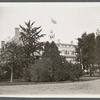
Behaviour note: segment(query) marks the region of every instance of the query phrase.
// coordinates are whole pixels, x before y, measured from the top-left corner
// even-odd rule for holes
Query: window
[[[69,54],[69,51],[67,50],[66,49],[65,54]]]
[[[71,54],[74,55],[75,53],[75,51],[72,51]]]
[[[65,54],[67,54],[67,51],[65,51]]]

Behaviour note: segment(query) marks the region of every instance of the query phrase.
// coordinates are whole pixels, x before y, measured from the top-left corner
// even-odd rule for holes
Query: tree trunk
[[[10,81],[12,84],[13,80],[13,68],[11,68],[11,76]]]
[[[90,77],[92,77],[93,73],[92,67],[93,68],[92,64],[90,64]]]

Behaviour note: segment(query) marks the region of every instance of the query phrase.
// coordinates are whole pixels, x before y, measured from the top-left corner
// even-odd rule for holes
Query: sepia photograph
[[[43,2],[39,3],[35,2],[36,3],[0,3],[0,97],[83,97],[83,98],[87,97],[91,97],[100,98],[100,3],[78,3],[64,2],[66,3],[60,2],[52,2],[54,3],[48,2]]]

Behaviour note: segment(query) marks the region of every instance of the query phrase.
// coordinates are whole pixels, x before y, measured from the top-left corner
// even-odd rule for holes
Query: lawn
[[[70,95],[80,95],[78,94],[86,95],[90,95],[92,96],[97,94],[100,95],[100,80],[98,76],[98,78],[96,77],[94,78],[93,76],[91,79],[87,77],[83,78],[82,79],[81,77],[82,81],[77,81],[73,82],[69,81],[63,82],[49,82],[43,83],[45,82],[41,83],[26,82],[22,83],[23,82],[17,83],[8,83],[4,85],[0,85],[0,95],[5,95],[3,96],[8,95],[8,96],[11,95],[21,96],[24,95],[22,96],[26,95],[24,96],[31,95],[31,96],[38,95],[43,95],[41,96],[47,95],[51,96],[52,95],[58,96],[60,95],[64,96],[65,94],[65,96]],[[83,79],[85,80],[87,81],[83,81]],[[86,80],[88,79],[89,81]]]
[[[50,83],[50,84],[63,83],[73,83],[72,81],[68,81],[54,82],[41,82],[37,83],[33,82],[23,82],[18,80],[14,80],[13,83],[9,83],[11,82],[7,80],[8,81],[0,82],[0,84],[1,86],[6,85],[26,85],[39,84],[46,84]],[[89,81],[100,79],[100,77],[90,77],[84,76],[86,77],[81,77],[79,81],[74,81],[74,83],[76,82]]]

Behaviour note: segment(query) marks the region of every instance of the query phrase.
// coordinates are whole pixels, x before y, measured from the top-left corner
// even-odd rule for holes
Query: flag
[[[54,24],[57,24],[57,21],[56,21],[51,18],[51,22]]]

